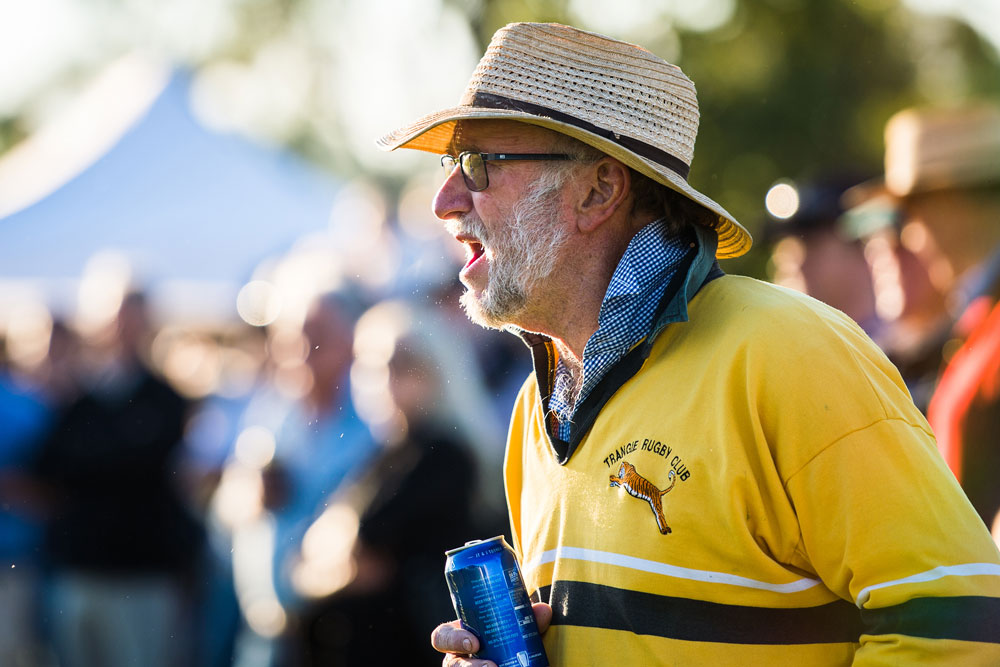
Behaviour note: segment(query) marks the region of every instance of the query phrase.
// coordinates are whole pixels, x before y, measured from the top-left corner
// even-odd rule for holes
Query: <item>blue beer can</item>
[[[446,552],[445,574],[455,611],[463,626],[479,638],[480,648],[475,657],[492,661],[499,667],[548,667],[548,662],[537,625],[514,552],[502,535],[493,538],[468,542],[463,546]]]

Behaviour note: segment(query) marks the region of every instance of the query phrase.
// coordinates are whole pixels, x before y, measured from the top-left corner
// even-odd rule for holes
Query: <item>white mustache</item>
[[[488,233],[484,224],[478,217],[469,214],[465,214],[456,219],[450,219],[445,222],[446,231],[454,236],[465,235],[474,237],[484,244],[488,239]]]

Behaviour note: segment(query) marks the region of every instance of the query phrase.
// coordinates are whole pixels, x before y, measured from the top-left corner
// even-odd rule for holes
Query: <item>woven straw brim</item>
[[[549,118],[515,110],[482,108],[470,106],[459,106],[425,116],[408,126],[390,133],[378,139],[376,145],[387,151],[404,148],[442,154],[450,152],[456,123],[462,120],[514,120],[548,128],[573,137],[619,160],[628,166],[683,195],[718,216],[718,244],[716,256],[721,259],[737,257],[746,253],[752,245],[752,236],[730,213],[717,203],[689,185],[685,179],[670,169],[633,153],[620,145],[602,137],[572,125]]]

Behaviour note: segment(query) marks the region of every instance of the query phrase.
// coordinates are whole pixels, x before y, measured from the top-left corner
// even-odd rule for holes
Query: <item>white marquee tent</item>
[[[235,318],[235,295],[261,260],[284,251],[300,236],[327,229],[338,184],[327,174],[288,153],[205,128],[190,111],[190,76],[131,61],[117,64],[94,87],[52,124],[0,157],[0,310],[13,308],[23,294],[39,295],[56,311],[72,309],[83,274],[96,258],[110,254],[127,262],[135,282],[185,317]]]

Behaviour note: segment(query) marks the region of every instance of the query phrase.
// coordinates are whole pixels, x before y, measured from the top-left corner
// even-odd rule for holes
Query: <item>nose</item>
[[[448,176],[440,187],[433,201],[432,208],[436,217],[442,220],[447,220],[471,212],[473,206],[472,194],[466,186],[460,168],[456,167]]]

